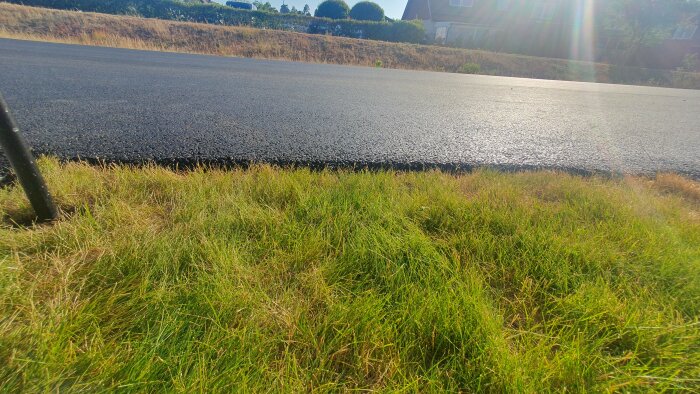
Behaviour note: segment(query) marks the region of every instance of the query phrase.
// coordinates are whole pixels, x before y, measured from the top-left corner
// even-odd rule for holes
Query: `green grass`
[[[700,202],[696,197],[697,183],[684,180],[586,178],[549,172],[505,174],[485,170],[458,176],[436,172],[414,173],[289,170],[263,166],[231,171],[205,170],[177,173],[162,168],[96,167],[44,159],[40,163],[65,216],[55,224],[30,227],[16,225],[31,213],[19,188],[0,189],[0,390],[6,392],[65,391],[286,392],[370,390],[412,392],[520,392],[692,391],[700,389]]]

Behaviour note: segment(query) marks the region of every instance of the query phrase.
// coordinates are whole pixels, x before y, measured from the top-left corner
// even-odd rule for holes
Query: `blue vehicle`
[[[239,0],[237,1],[228,1],[227,0],[226,5],[230,7],[249,10],[255,10],[257,9],[255,5],[250,1],[244,0]]]

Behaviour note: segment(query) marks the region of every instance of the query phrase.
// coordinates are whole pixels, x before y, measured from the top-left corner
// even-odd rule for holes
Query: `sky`
[[[373,0],[384,8],[386,15],[391,18],[400,19],[406,6],[407,0]],[[322,0],[283,0],[290,8],[294,6],[301,11],[306,3],[310,6],[313,14],[317,6]],[[282,3],[282,0],[264,0],[263,2],[269,1],[272,5],[278,9]],[[351,7],[360,0],[346,0],[350,7]],[[225,3],[227,0],[214,0],[220,3]]]

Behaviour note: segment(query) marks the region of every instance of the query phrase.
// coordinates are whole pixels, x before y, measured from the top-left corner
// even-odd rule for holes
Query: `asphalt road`
[[[642,173],[677,171],[700,179],[700,91],[365,68],[138,51],[5,40],[0,40],[0,87],[35,150],[63,157],[137,162],[142,160],[229,162],[261,161],[283,163],[370,165],[470,167],[476,166],[565,168],[570,170]]]

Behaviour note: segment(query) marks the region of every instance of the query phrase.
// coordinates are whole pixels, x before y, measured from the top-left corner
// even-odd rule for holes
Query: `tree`
[[[342,0],[326,0],[319,5],[315,12],[315,17],[324,17],[334,19],[346,19],[350,10],[348,5]]]
[[[272,6],[270,2],[263,3],[260,1],[254,1],[253,3],[256,7],[258,11],[260,11],[272,13],[278,13],[278,10]]]
[[[311,16],[310,7],[308,4],[305,4],[305,5],[302,12],[303,12],[303,14],[307,16]]]
[[[291,13],[290,12],[289,6],[283,3],[280,7],[280,8],[279,12],[285,14]]]
[[[623,32],[623,42],[625,50],[621,60],[625,63],[632,61],[641,49],[655,46],[671,36],[679,21],[682,13],[689,4],[686,0],[613,0],[605,3],[600,11],[605,17],[607,27]]]
[[[353,19],[357,20],[370,21],[383,21],[384,19],[385,13],[381,6],[373,2],[367,1],[361,1],[353,6],[350,11],[349,16]]]

